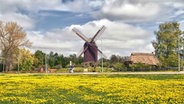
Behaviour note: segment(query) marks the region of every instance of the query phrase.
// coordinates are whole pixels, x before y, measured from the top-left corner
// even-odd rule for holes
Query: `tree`
[[[39,67],[44,65],[45,57],[45,53],[41,52],[43,51],[37,50],[34,54],[35,57],[34,64],[35,67]]]
[[[119,62],[118,62],[113,65],[116,71],[117,69],[117,71],[124,70],[125,72],[126,69],[124,64]]]
[[[110,58],[110,62],[113,63],[119,62],[117,61],[119,60],[118,56],[114,55],[113,54]]]
[[[164,66],[166,65],[173,66],[177,66],[177,61],[175,62],[173,62],[174,59],[177,59],[177,51],[179,50],[178,47],[178,42],[182,43],[181,42],[182,38],[181,36],[182,32],[179,28],[179,23],[175,22],[167,22],[169,23],[164,23],[159,25],[159,30],[155,32],[156,38],[156,40],[152,42],[152,44],[155,49],[155,53],[156,55],[161,61]],[[170,63],[172,60],[172,64],[170,64]]]
[[[69,61],[70,61],[74,62],[72,63],[76,65],[77,64],[81,63],[80,64],[83,62],[80,63],[79,61],[81,61],[79,59],[81,58],[76,56],[78,55],[75,54],[69,55],[69,59],[68,57]]]
[[[101,67],[102,63],[103,60],[103,67],[110,67],[111,63],[110,65],[110,60],[105,58],[102,59],[101,57],[99,60],[99,64]]]
[[[17,58],[19,58],[19,62],[20,70],[29,71],[33,68],[34,58],[34,57],[29,50],[23,49],[21,49],[20,52],[20,56]]]
[[[83,61],[83,57],[79,56],[81,57],[77,57],[76,66],[80,66],[81,68]]]
[[[48,59],[49,63],[49,65],[52,69],[55,65],[55,57],[53,52],[51,51],[49,55],[49,61]]]
[[[58,69],[62,67],[64,59],[64,56],[62,54],[60,55],[57,53],[55,53],[54,56],[55,59],[54,66],[58,66],[55,68],[59,68]]]
[[[12,69],[15,64],[16,66],[17,62],[17,57],[19,52],[17,51],[19,51],[19,47],[24,46],[30,46],[31,44],[27,38],[26,40],[26,33],[24,32],[22,27],[18,25],[16,24],[18,23],[11,22],[3,23],[1,20],[0,22],[0,47],[2,51],[2,56],[3,56],[5,60],[4,59],[6,67],[5,71],[6,70],[7,71]]]
[[[62,67],[64,68],[68,67],[66,66],[69,65],[70,60],[69,57],[63,57]]]

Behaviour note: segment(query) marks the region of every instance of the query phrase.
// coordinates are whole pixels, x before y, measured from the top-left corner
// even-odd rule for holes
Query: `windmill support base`
[[[91,71],[92,72],[96,72],[96,64],[97,66],[96,62],[88,62],[84,63],[84,69],[85,67],[84,71],[86,72],[87,70],[87,72]],[[91,70],[90,71],[90,69],[91,69]]]

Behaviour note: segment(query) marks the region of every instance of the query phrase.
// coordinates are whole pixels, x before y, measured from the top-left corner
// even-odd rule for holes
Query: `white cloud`
[[[68,37],[67,34],[68,30],[66,31],[65,31],[61,29],[57,31],[52,31],[44,33],[36,32],[28,32],[28,38],[29,38],[32,43],[33,41],[33,47],[51,48],[52,46],[53,48],[68,49],[74,47],[74,44],[71,43],[69,37],[73,37],[71,36]],[[61,33],[59,34],[58,32],[60,31]]]
[[[88,3],[89,1],[89,6],[93,8],[98,8],[102,6],[104,2],[103,0],[89,0]]]
[[[103,52],[108,56],[112,55],[110,54],[118,53],[122,55],[130,55],[126,53],[130,53],[133,51],[140,51],[142,50],[147,52],[151,52],[154,51],[148,47],[150,45],[152,40],[150,40],[153,36],[146,31],[142,29],[139,27],[135,27],[135,26],[123,23],[113,22],[106,19],[101,19],[103,20],[89,22],[83,25],[72,25],[63,29],[57,29],[44,33],[29,32],[28,35],[29,35],[29,39],[34,43],[33,46],[38,47],[44,47],[49,48],[51,47],[57,50],[58,49],[63,50],[65,51],[59,51],[63,54],[68,55],[68,53],[78,53],[79,51],[82,47],[84,43],[84,41],[77,36],[77,35],[70,30],[74,27],[75,27],[81,31],[86,37],[92,37],[98,30],[104,24],[107,28],[100,38],[96,41],[99,47],[99,49],[103,48]],[[149,48],[145,48],[145,47],[147,47]]]
[[[136,3],[126,2],[128,1],[123,2],[122,0],[114,0],[110,1],[106,1],[105,5],[102,8],[100,16],[103,17],[109,18],[113,20],[116,19],[124,20],[139,21],[141,20],[142,21],[150,20],[157,16],[160,10],[159,5],[153,2],[140,2]]]
[[[184,10],[179,10],[175,12],[175,15],[178,16],[179,15],[183,15],[184,14]]]
[[[29,0],[3,0],[3,1],[1,0],[0,9],[0,13],[15,12],[19,12],[19,10],[23,10],[31,12],[36,12],[40,10],[65,10],[66,8],[64,4],[62,4],[60,0],[53,0],[49,1],[45,0],[33,0],[35,1]]]
[[[82,12],[91,11],[92,9],[97,7],[101,5],[102,3],[99,1],[92,1],[80,0],[76,0],[66,3],[62,3],[61,0],[50,0],[52,1],[44,0],[37,0],[31,1],[33,0],[0,0],[0,20],[5,21],[11,21],[16,22],[24,28],[27,29],[33,29],[37,22],[34,17],[40,18],[38,17],[39,11],[63,11],[78,12]],[[50,15],[45,15],[47,16],[51,15],[49,14]]]
[[[34,27],[34,20],[33,20],[29,17],[26,15],[21,14],[17,13],[8,13],[1,15],[0,13],[0,20],[4,21],[5,22],[17,22],[18,26],[19,24],[20,26],[26,28],[24,29],[29,29]]]
[[[174,0],[170,0],[162,2],[164,5],[176,8],[184,8],[184,1],[182,0],[172,1]]]
[[[91,11],[93,9],[98,8],[103,4],[103,0],[92,0],[94,1],[88,0],[80,0],[68,1],[65,3],[64,3],[60,0],[33,0],[35,1],[29,0],[0,0],[1,4],[0,5],[0,13],[13,12],[19,12],[20,8],[21,9],[31,12],[37,12],[41,10],[60,10],[65,11],[80,12]]]
[[[1,4],[0,5],[0,20],[4,21],[8,22],[6,21],[16,22],[24,28],[26,29],[30,29],[34,28],[36,21],[33,17],[36,17],[38,15],[39,11],[44,10],[67,10],[67,6],[66,8],[64,4],[62,4],[60,0],[53,0],[49,1],[45,0],[33,0],[35,1],[29,0],[0,0]]]
[[[183,20],[179,22],[180,24],[180,28],[183,32],[184,30],[184,20]]]

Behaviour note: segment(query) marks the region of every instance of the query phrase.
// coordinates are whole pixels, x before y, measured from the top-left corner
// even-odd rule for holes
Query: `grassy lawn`
[[[184,103],[184,75],[104,75],[106,74],[98,75],[58,75],[34,74],[30,75],[26,74],[0,74],[0,104],[7,104],[11,103],[16,104],[32,103],[47,104],[78,103],[76,104],[99,103],[121,103],[119,104],[126,103],[131,103],[138,104],[146,103],[150,104],[152,103],[156,104],[163,103]]]

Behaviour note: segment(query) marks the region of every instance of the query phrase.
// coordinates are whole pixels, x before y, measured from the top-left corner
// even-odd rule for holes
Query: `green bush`
[[[116,72],[117,71],[127,71],[127,69],[125,65],[124,64],[124,63],[117,62],[119,63],[115,63],[113,66]]]
[[[152,68],[152,66],[144,64],[145,63],[137,63],[130,65],[130,69],[131,67],[132,71],[146,71],[144,70],[150,71]]]
[[[84,72],[84,68],[80,67],[74,67],[74,72]],[[69,69],[68,68],[68,70],[69,70]]]

